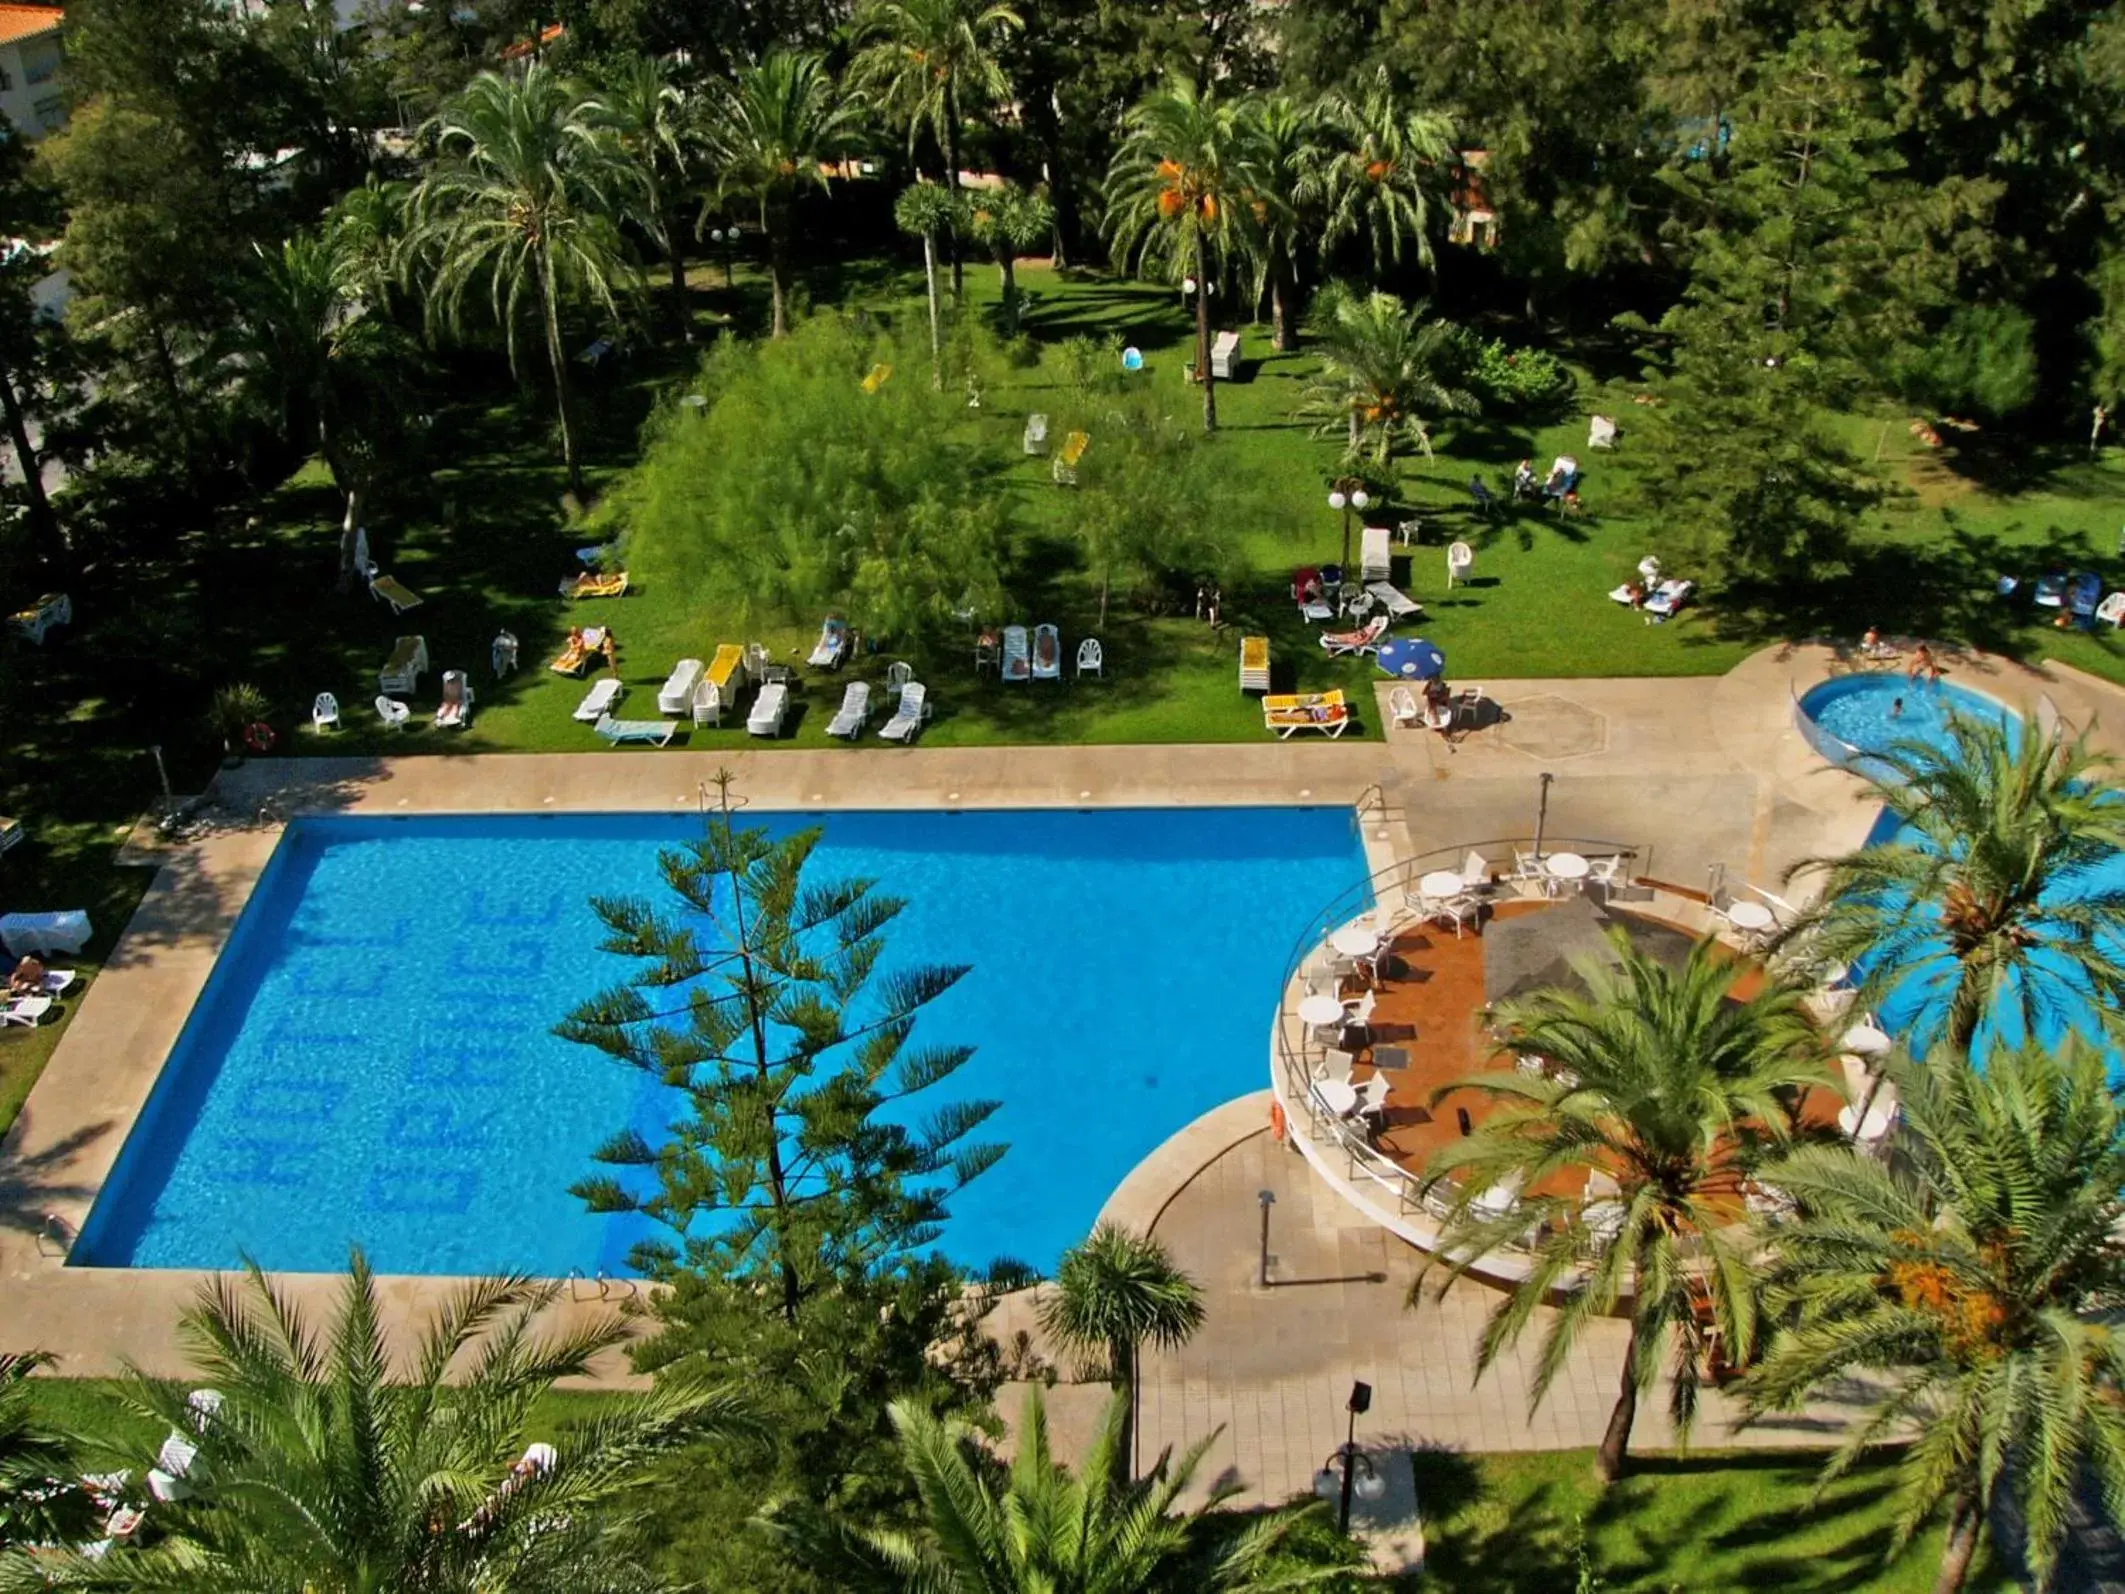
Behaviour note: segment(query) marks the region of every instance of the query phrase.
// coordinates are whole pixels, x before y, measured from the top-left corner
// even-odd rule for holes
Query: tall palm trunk
[[[767,234],[769,272],[771,295],[771,337],[779,339],[787,335],[785,244],[782,225],[768,224],[764,228]]]
[[[580,497],[584,488],[574,429],[566,355],[562,344],[557,284],[550,253],[542,246],[537,256],[541,287],[541,302],[547,348],[555,385],[561,442],[570,491]]]
[[[679,233],[665,203],[661,188],[655,179],[652,159],[649,180],[650,213],[664,236],[668,266],[672,317],[675,328],[685,341],[692,341],[685,272]]]
[[[1596,1470],[1603,1484],[1613,1483],[1623,1470],[1629,1441],[1634,1424],[1638,1398],[1635,1364],[1639,1345],[1639,1328],[1634,1320],[1625,1351],[1617,1399],[1596,1455]]]
[[[1014,247],[1007,241],[1002,247],[999,257],[1001,287],[1005,324],[1008,334],[1015,336],[1019,330],[1019,303],[1015,272]]]
[[[56,566],[64,566],[69,555],[41,478],[42,462],[29,438],[26,417],[4,352],[0,352],[0,405],[3,409],[10,440],[23,476],[27,496],[29,526],[42,558]]]
[[[339,569],[337,589],[342,595],[352,590],[358,577],[365,573],[356,571],[356,543],[366,497],[366,482],[346,464],[344,455],[336,446],[331,427],[321,411],[317,425],[319,452],[326,461],[336,488],[342,493],[345,503],[339,546]]]
[[[1296,282],[1284,251],[1280,251],[1271,269],[1270,282],[1273,333],[1272,344],[1278,352],[1288,352],[1296,347],[1296,326],[1294,314],[1294,301],[1296,297]]]
[[[960,191],[959,107],[956,90],[948,84],[946,90],[946,125],[943,143],[946,167],[945,184],[948,194],[956,200]],[[955,308],[963,308],[964,298],[962,252],[958,232],[956,228],[950,230],[949,243],[953,301]]]
[[[1196,363],[1198,376],[1203,388],[1204,425],[1206,432],[1215,432],[1217,424],[1215,394],[1215,380],[1210,361],[1209,296],[1210,288],[1207,269],[1207,249],[1199,229],[1194,239],[1196,294]]]
[[[933,387],[942,390],[941,328],[935,235],[926,230],[922,235],[925,266],[926,287],[933,366]]]
[[[1967,1490],[1959,1493],[1951,1509],[1941,1561],[1934,1588],[1934,1594],[1958,1594],[1965,1582],[1981,1536],[1985,1513],[1974,1491]]]

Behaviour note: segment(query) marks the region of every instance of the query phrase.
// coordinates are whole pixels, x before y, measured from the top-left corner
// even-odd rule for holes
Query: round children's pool
[[[1810,737],[1819,751],[1837,763],[1850,763],[1865,755],[1883,753],[1899,742],[1915,740],[1945,746],[1950,714],[2011,724],[2015,718],[2002,704],[1988,696],[1950,683],[1916,681],[1901,672],[1850,675],[1822,681],[1799,698],[1800,710],[1825,736]]]

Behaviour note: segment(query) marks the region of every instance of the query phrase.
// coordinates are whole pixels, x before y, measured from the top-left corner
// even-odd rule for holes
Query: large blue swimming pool
[[[1923,685],[1895,673],[1846,676],[1823,682],[1801,697],[1801,709],[1843,746],[1820,749],[1833,758],[1868,770],[1868,755],[1886,751],[1899,741],[1916,740],[1947,748],[1949,716],[2000,722],[2018,736],[2021,719],[1996,699],[1947,683]],[[2116,1074],[2125,1074],[2125,1066],[2087,980],[2071,957],[2046,947],[2030,959],[2043,996],[2033,1038],[2053,1046],[2070,1034],[2108,1051]],[[1884,1026],[1920,1056],[1943,1031],[1954,973],[1944,936],[1930,942],[1932,956],[1881,998],[1877,1014]],[[2125,854],[2118,854],[2056,884],[2044,900],[2062,903],[2125,891]],[[1980,1053],[1993,1045],[2016,1046],[2028,1038],[2019,1010],[2019,993],[2028,976],[2016,975],[1975,1040]],[[1922,831],[1899,824],[1894,812],[1885,808],[1866,840],[1931,846]],[[2125,955],[2125,948],[2106,940],[2105,950],[2113,957]]]
[[[592,894],[658,896],[658,849],[699,833],[692,816],[300,820],[290,827],[200,999],[73,1252],[77,1265],[223,1268],[248,1255],[274,1270],[339,1270],[356,1241],[386,1273],[621,1271],[641,1220],[588,1214],[569,1192],[598,1144],[629,1125],[654,1136],[669,1117],[670,1096],[642,1075],[549,1033],[571,1005],[626,975],[624,960],[600,951]],[[1004,1102],[981,1136],[1010,1144],[1005,1159],[956,1198],[944,1249],[969,1264],[1005,1254],[1044,1268],[1084,1233],[1114,1186],[1162,1139],[1211,1107],[1261,1085],[1278,974],[1319,906],[1363,881],[1366,864],[1350,809],[845,814],[829,816],[813,867],[822,879],[867,875],[910,904],[890,933],[887,963],[970,963],[974,972],[924,1014],[917,1039],[978,1046],[977,1057],[937,1093]],[[808,821],[762,816],[778,832]]]

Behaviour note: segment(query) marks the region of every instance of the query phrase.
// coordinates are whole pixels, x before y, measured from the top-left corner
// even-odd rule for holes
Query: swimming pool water
[[[1944,746],[1951,712],[1968,718],[2010,721],[2014,718],[1997,700],[1947,682],[1929,683],[1911,680],[1901,672],[1882,674],[1858,674],[1827,680],[1810,689],[1801,700],[1801,709],[1836,740],[1863,753],[1882,753],[1901,740],[1916,740]]]
[[[587,1213],[568,1186],[596,1169],[591,1150],[630,1125],[653,1137],[670,1118],[671,1094],[636,1071],[549,1033],[574,1004],[625,977],[629,962],[602,950],[592,894],[662,897],[657,851],[699,834],[694,816],[302,820],[289,826],[72,1252],[77,1265],[223,1268],[248,1255],[271,1270],[338,1271],[355,1241],[385,1273],[620,1272],[645,1220]],[[975,1059],[918,1104],[925,1113],[949,1099],[996,1098],[1005,1104],[975,1137],[1010,1144],[1005,1159],[954,1198],[943,1249],[969,1265],[1006,1255],[1049,1269],[1140,1158],[1200,1113],[1262,1084],[1269,1024],[1287,954],[1320,905],[1364,881],[1366,864],[1348,808],[745,816],[779,833],[816,821],[826,832],[811,869],[820,880],[865,875],[909,905],[888,933],[886,964],[967,963],[973,972],[923,1014],[917,1043],[976,1045]]]

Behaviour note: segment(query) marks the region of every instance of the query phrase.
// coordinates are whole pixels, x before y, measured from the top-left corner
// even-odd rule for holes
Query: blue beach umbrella
[[[1418,639],[1393,639],[1382,643],[1378,650],[1377,661],[1381,670],[1389,676],[1406,679],[1430,680],[1443,674],[1445,663],[1443,652],[1428,640]]]

